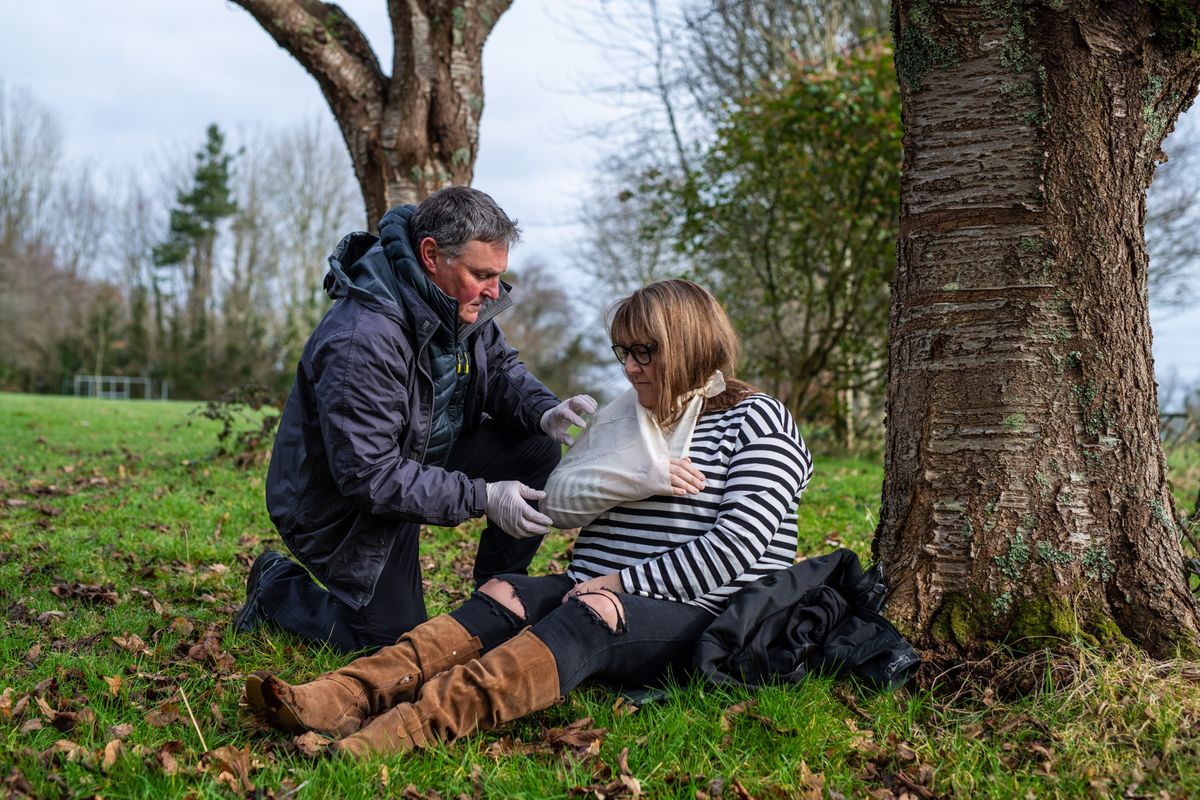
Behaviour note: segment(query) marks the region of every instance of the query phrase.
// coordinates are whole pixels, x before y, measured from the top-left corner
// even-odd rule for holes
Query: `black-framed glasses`
[[[627,358],[632,355],[637,364],[644,366],[649,365],[651,361],[652,355],[657,349],[657,342],[651,342],[646,344],[618,345],[612,345],[611,348],[619,364],[624,365]]]

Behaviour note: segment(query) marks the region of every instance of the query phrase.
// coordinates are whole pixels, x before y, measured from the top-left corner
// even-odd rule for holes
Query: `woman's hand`
[[[621,579],[618,573],[609,574],[578,583],[565,594],[562,601],[565,603],[571,597],[588,592],[600,590],[607,590],[618,594],[623,591]]]
[[[670,477],[673,494],[677,496],[700,493],[704,486],[704,475],[692,465],[690,458],[670,458]]]

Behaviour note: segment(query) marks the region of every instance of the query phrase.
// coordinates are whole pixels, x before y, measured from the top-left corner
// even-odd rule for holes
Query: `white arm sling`
[[[719,395],[725,388],[723,375],[718,370],[704,386],[680,399],[687,404],[681,419],[668,430],[661,429],[649,411],[638,403],[636,391],[631,388],[598,411],[550,476],[545,488],[546,496],[539,504],[539,509],[551,518],[556,526],[563,529],[582,527],[609,509],[621,504],[659,495],[672,495],[669,459],[682,457],[688,452],[704,398]]]

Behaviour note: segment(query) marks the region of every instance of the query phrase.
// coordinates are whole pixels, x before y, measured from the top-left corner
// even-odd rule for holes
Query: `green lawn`
[[[0,395],[0,599],[6,611],[0,647],[0,769],[6,796],[164,797],[168,796],[355,797],[632,797],[635,784],[646,797],[991,797],[1200,796],[1200,673],[1183,664],[1106,659],[1084,649],[1053,658],[1037,654],[1011,664],[998,675],[965,671],[945,676],[937,690],[874,696],[850,684],[814,679],[798,687],[751,691],[673,688],[665,700],[636,709],[593,686],[515,725],[428,752],[361,764],[309,758],[286,736],[262,729],[239,705],[243,674],[264,667],[298,680],[342,663],[340,657],[277,633],[234,636],[227,627],[242,598],[248,564],[264,547],[281,547],[262,505],[264,468],[238,469],[229,458],[215,457],[217,424],[189,415],[190,405]],[[812,554],[847,545],[866,556],[876,520],[882,469],[875,460],[818,458],[813,482],[801,506],[802,551]],[[443,611],[465,596],[477,524],[428,531],[423,550],[431,612]],[[1200,461],[1171,460],[1180,497],[1194,501]],[[544,546],[535,569],[563,564],[569,538],[556,534]],[[574,735],[575,751],[548,731],[574,724],[595,733]]]

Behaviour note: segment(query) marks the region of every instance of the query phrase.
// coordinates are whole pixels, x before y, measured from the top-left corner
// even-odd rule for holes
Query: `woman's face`
[[[654,345],[642,343],[619,343],[625,351],[623,365],[624,373],[636,391],[639,404],[648,409],[654,409],[657,395],[656,388],[658,379],[656,362],[661,356]],[[649,362],[644,364],[640,361]]]

